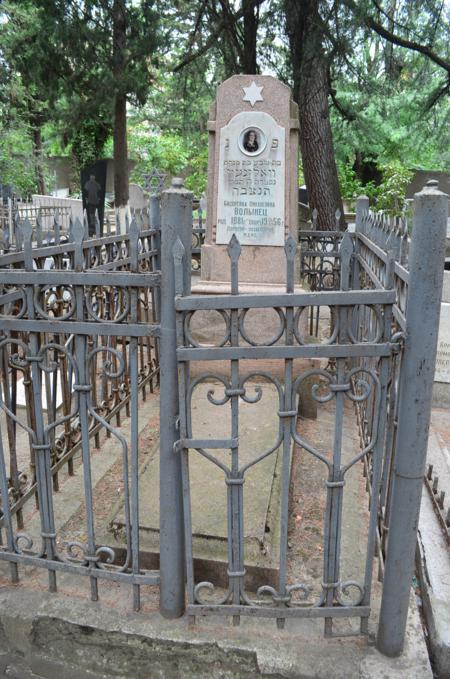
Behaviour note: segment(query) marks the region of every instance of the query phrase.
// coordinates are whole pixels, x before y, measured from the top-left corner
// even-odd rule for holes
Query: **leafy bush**
[[[372,180],[364,185],[356,175],[356,173],[350,163],[338,164],[338,172],[341,194],[344,201],[349,204],[350,208],[354,209],[355,202],[359,195],[367,195],[372,203],[375,198],[377,193],[377,188]]]
[[[397,162],[391,162],[383,170],[383,178],[381,183],[377,188],[375,203],[376,209],[385,211],[393,215],[399,215],[403,214],[405,207],[405,196],[406,188],[413,176],[413,172]]]
[[[338,171],[342,198],[353,208],[357,197],[361,195],[368,196],[372,207],[377,210],[382,210],[393,215],[402,215],[405,208],[405,197],[406,189],[414,173],[399,162],[391,162],[381,168],[382,174],[381,183],[377,185],[372,181],[364,184],[360,181],[350,163],[338,165]]]

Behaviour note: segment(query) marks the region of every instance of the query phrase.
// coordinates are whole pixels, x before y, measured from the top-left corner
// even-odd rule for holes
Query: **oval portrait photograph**
[[[252,156],[257,155],[265,149],[267,141],[265,136],[261,129],[254,127],[248,127],[243,130],[239,136],[239,148],[244,154]]]

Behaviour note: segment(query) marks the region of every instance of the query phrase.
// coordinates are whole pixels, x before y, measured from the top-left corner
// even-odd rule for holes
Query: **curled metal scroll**
[[[340,582],[335,589],[335,598],[336,602],[340,605],[344,607],[350,607],[357,606],[361,605],[364,597],[365,592],[363,586],[357,582],[352,580],[347,580],[349,581]],[[350,597],[350,593],[351,589],[355,589],[357,592],[356,598],[351,599],[348,601],[343,597]]]
[[[211,582],[205,581],[196,584],[194,588],[194,602],[201,605],[223,605],[228,603],[232,595],[231,589],[228,589],[225,595],[221,597],[218,601],[213,601],[210,599],[202,599],[200,594],[202,590],[207,590],[212,593],[215,591],[215,586]]]

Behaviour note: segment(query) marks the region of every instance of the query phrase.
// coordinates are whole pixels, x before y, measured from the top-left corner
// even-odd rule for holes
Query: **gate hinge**
[[[390,341],[392,345],[392,353],[396,354],[400,353],[403,349],[405,343],[406,335],[402,330],[393,334]]]

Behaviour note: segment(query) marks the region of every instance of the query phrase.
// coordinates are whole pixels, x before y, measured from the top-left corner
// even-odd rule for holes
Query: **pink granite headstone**
[[[240,282],[279,285],[284,283],[286,267],[283,245],[289,232],[297,239],[298,209],[298,107],[294,102],[289,88],[271,76],[251,75],[235,75],[219,86],[216,100],[210,109],[209,132],[208,204],[205,244],[202,248],[202,285],[229,282],[230,268],[226,248],[231,236],[235,233],[243,247],[239,264]]]

